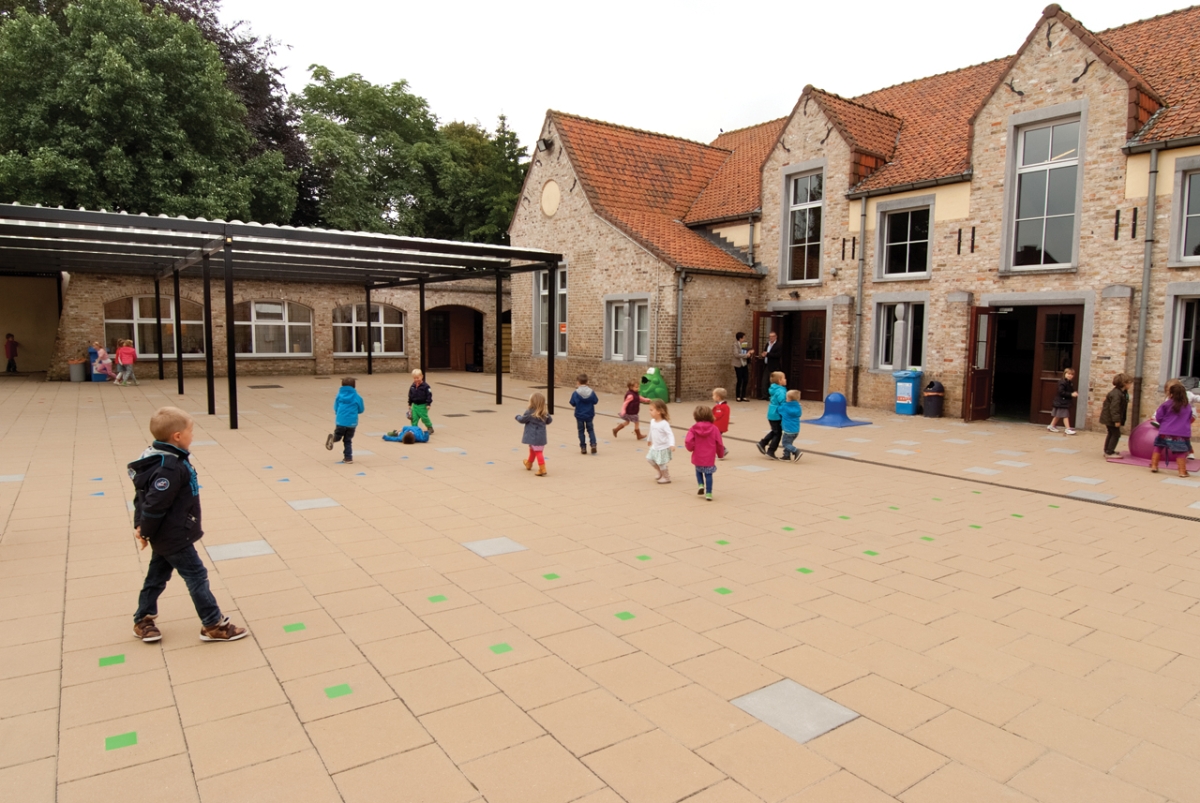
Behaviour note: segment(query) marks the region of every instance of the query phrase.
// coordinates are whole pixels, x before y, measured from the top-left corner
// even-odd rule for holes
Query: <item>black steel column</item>
[[[174,304],[174,312],[173,316],[178,395],[184,395],[183,361],[181,325],[181,304],[179,271],[175,270],[173,274]]]
[[[212,328],[213,324],[211,289],[211,272],[210,257],[207,253],[202,256],[203,282],[204,326],[204,341],[207,395],[207,409],[208,415],[216,415],[215,396],[215,384]]]
[[[366,338],[367,360],[367,375],[373,374],[373,348],[371,318],[371,287],[368,283],[365,287],[366,309]]]
[[[548,411],[552,414],[554,410],[555,356],[557,342],[556,319],[557,266],[547,264],[547,271],[548,299],[546,328],[547,336],[546,341],[547,364],[546,362],[547,390],[546,394]]]
[[[419,367],[423,373],[426,371],[426,349],[427,345],[426,330],[426,306],[425,283],[423,279],[418,281],[419,290]]]
[[[154,282],[155,296],[156,338],[156,342],[158,377],[162,381],[165,377],[163,351],[162,344],[163,339],[162,332],[161,297],[160,280],[156,277]]]
[[[226,235],[224,249],[225,319],[227,356],[226,354],[228,384],[230,429],[238,429],[238,419],[236,373],[236,348],[235,335],[233,281],[232,239]]]
[[[494,319],[495,333],[495,365],[496,379],[495,383],[496,401],[497,406],[502,404],[503,381],[502,376],[502,350],[503,346],[502,329],[502,304],[503,274],[497,270],[495,289],[495,315]]]

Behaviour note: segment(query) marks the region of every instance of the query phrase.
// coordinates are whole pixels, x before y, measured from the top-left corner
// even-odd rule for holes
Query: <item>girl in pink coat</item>
[[[706,501],[712,501],[713,474],[716,470],[716,459],[725,456],[725,450],[720,430],[716,426],[711,408],[705,405],[695,407],[694,414],[695,423],[685,436],[685,447],[692,455],[692,463],[695,469],[698,486],[697,495],[703,495]]]

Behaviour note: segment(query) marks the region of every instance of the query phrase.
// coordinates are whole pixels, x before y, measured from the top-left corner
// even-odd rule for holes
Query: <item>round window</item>
[[[553,180],[548,180],[543,187],[541,197],[541,206],[543,213],[549,217],[554,215],[557,211],[561,200],[561,194],[558,184]]]

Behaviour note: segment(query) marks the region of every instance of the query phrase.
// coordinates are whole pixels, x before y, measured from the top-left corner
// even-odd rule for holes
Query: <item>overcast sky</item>
[[[1003,4],[940,0],[912,2],[769,0],[667,2],[663,0],[608,0],[602,3],[351,0],[223,0],[226,20],[246,20],[257,34],[272,36],[286,46],[277,57],[290,90],[297,91],[307,82],[309,64],[323,64],[339,75],[358,72],[374,84],[408,80],[412,91],[426,99],[440,120],[478,122],[491,129],[502,112],[526,145],[536,138],[548,108],[707,142],[719,133],[787,115],[806,83],[847,96],[1013,54],[1039,19],[1046,0],[1011,0]],[[1189,0],[1088,0],[1063,6],[1091,30],[1097,31],[1180,8]]]

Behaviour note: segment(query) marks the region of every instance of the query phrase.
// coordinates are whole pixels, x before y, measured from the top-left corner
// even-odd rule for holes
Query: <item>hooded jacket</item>
[[[418,404],[428,406],[432,404],[433,399],[431,389],[427,382],[423,380],[419,383],[414,382],[410,387],[408,397],[408,404],[413,405]]]
[[[579,385],[569,400],[570,405],[575,408],[575,418],[582,420],[592,420],[595,416],[595,407],[598,401],[598,395],[587,385]]]
[[[802,414],[802,408],[799,401],[789,401],[785,400],[779,407],[779,411],[782,431],[786,433],[799,433],[800,429],[800,421]]]
[[[720,431],[713,422],[701,421],[695,423],[688,431],[685,438],[685,448],[692,453],[692,464],[699,467],[715,466],[717,457],[724,457],[725,451]]]
[[[358,423],[358,417],[365,409],[364,401],[355,388],[348,386],[342,386],[336,396],[333,408],[336,415],[335,422],[337,426],[348,427],[356,427]]]
[[[130,463],[127,468],[135,489],[134,510],[134,524],[156,553],[164,555],[174,554],[193,544],[203,536],[198,478],[190,462],[188,451],[160,441],[155,441],[143,453],[139,459]]]
[[[528,445],[547,445],[547,432],[546,428],[552,421],[552,417],[548,413],[545,421],[534,415],[532,409],[527,409],[524,413],[515,417],[517,422],[524,424],[522,443]]]
[[[769,388],[769,404],[767,412],[767,417],[768,421],[774,421],[781,420],[781,415],[779,410],[780,405],[784,403],[786,399],[787,388],[782,385],[772,383]]]

